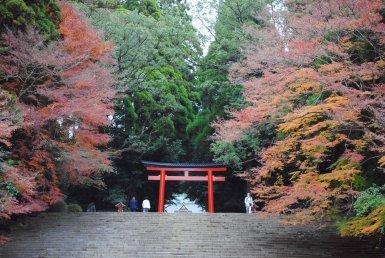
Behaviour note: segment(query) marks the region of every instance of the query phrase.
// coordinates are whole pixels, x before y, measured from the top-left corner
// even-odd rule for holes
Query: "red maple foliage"
[[[384,2],[380,0],[306,1],[287,0],[279,9],[268,8],[265,13],[265,27],[250,27],[249,31],[256,39],[245,51],[245,59],[230,68],[230,80],[244,84],[244,98],[251,104],[247,108],[232,113],[233,119],[213,123],[216,130],[214,137],[217,141],[228,141],[233,142],[239,140],[251,126],[267,122],[275,124],[277,137],[271,140],[270,145],[264,148],[256,158],[261,165],[248,170],[244,174],[252,185],[252,190],[265,211],[277,213],[292,213],[302,215],[301,219],[326,215],[332,208],[346,213],[351,208],[352,200],[356,196],[359,182],[368,176],[380,178],[385,152],[385,99],[384,88],[385,62],[384,58],[385,44]],[[263,76],[249,79],[254,70],[263,70]],[[371,168],[364,169],[368,162],[375,163]]]
[[[100,129],[109,124],[109,116],[113,114],[113,100],[115,92],[113,88],[113,79],[107,67],[111,60],[112,45],[103,41],[99,32],[92,28],[81,14],[69,4],[63,1],[60,5],[62,17],[59,29],[63,37],[61,41],[46,43],[38,32],[30,28],[23,32],[8,31],[2,36],[3,42],[10,50],[0,56],[0,70],[2,74],[0,94],[0,145],[4,150],[0,159],[1,173],[0,217],[8,218],[12,214],[42,211],[62,198],[64,189],[71,184],[102,184],[100,177],[101,173],[111,170],[108,155],[99,149],[108,143],[109,137],[106,133],[102,133]]]

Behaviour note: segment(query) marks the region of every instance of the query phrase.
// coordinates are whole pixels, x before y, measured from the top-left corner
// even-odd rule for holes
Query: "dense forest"
[[[209,1],[217,12],[215,24],[203,24],[215,38],[204,56],[199,32],[193,25],[188,2],[179,0],[102,0],[56,1],[4,0],[0,4],[0,215],[3,223],[22,215],[45,211],[82,211],[92,201],[102,210],[111,210],[117,202],[125,202],[134,195],[141,199],[146,195],[156,202],[157,185],[148,182],[141,160],[172,162],[202,162],[213,161],[229,165],[228,183],[217,188],[218,211],[241,211],[247,181],[259,210],[270,214],[288,214],[292,223],[335,221],[342,236],[368,236],[383,239],[385,228],[385,2],[381,0],[300,0],[227,0]],[[166,197],[171,201],[173,193],[185,192],[205,208],[206,186],[185,184],[171,185]]]

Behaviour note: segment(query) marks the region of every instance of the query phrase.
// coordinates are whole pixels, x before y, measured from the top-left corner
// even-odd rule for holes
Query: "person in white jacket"
[[[150,202],[147,197],[143,200],[142,205],[143,212],[148,212],[150,209]]]
[[[244,200],[245,207],[246,209],[246,213],[252,213],[253,200],[250,194],[251,193],[247,193],[247,195]]]

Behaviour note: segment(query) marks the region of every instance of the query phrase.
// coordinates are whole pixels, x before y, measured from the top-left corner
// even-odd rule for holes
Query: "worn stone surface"
[[[348,258],[385,257],[378,251],[373,250],[371,243],[364,241],[342,239],[337,236],[334,229],[318,229],[309,227],[287,226],[280,224],[276,218],[263,219],[255,215],[241,214],[194,214],[120,213],[99,212],[95,213],[56,213],[42,214],[37,217],[29,218],[24,228],[15,230],[11,233],[12,241],[0,248],[0,256],[5,258],[12,257],[103,257],[312,257],[344,257]]]

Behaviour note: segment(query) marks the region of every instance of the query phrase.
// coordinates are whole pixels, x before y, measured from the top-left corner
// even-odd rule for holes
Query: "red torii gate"
[[[214,173],[221,172],[223,173],[227,171],[227,167],[223,165],[212,163],[203,164],[187,163],[165,163],[146,161],[142,161],[143,164],[149,172],[157,173],[159,175],[148,175],[148,180],[155,181],[160,181],[159,185],[158,208],[158,212],[164,212],[164,206],[165,184],[166,181],[208,181],[208,212],[214,213],[214,195],[213,182],[225,182],[225,176],[214,176]],[[167,172],[170,172],[174,175],[168,175]],[[193,172],[194,175],[191,175],[190,172]]]

